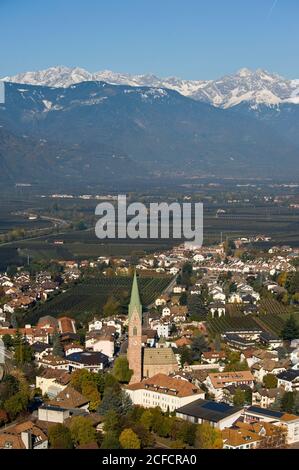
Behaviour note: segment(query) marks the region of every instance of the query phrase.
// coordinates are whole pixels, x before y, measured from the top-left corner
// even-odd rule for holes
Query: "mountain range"
[[[9,77],[5,77],[1,80],[11,82],[56,87],[67,87],[85,81],[103,81],[107,83],[116,85],[145,86],[175,90],[185,96],[201,101],[209,103],[217,107],[229,108],[244,102],[249,102],[253,105],[265,104],[271,106],[286,103],[299,104],[299,80],[290,80],[261,69],[255,71],[244,68],[231,75],[227,75],[215,80],[187,80],[174,77],[160,78],[152,74],[138,75],[116,73],[108,70],[92,73],[80,67],[71,68],[59,66],[35,72],[28,72]]]
[[[14,77],[5,77],[5,103],[0,105],[0,185],[20,183],[38,183],[45,187],[64,186],[68,184],[86,186],[104,181],[113,183],[115,187],[122,181],[158,178],[166,184],[173,178],[184,175],[189,176],[197,175],[211,177],[295,178],[299,176],[298,158],[299,154],[299,81],[286,80],[262,71],[251,72],[245,68],[233,76],[229,76],[215,82],[191,82],[168,79],[164,81],[149,75],[136,77],[102,72],[104,81],[81,69],[52,68],[47,71],[29,73]]]

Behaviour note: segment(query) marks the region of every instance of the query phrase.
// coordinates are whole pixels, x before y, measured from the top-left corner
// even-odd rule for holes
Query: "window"
[[[133,336],[136,336],[137,334],[137,328],[135,325],[133,328]]]

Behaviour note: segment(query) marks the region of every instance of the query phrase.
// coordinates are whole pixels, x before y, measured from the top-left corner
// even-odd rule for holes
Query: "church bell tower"
[[[127,356],[129,364],[129,368],[134,371],[133,373],[130,383],[140,382],[142,378],[142,306],[140,300],[137,278],[135,271],[134,275],[129,306],[128,313],[128,345]]]

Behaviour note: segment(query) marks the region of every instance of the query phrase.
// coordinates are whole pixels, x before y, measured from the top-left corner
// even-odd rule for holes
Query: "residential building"
[[[147,408],[151,408],[159,406],[162,410],[172,412],[186,404],[198,399],[199,398],[204,398],[205,394],[202,390],[195,385],[185,380],[172,378],[162,373],[159,373],[152,377],[141,382],[128,385],[125,389],[126,392],[130,397],[133,403]]]

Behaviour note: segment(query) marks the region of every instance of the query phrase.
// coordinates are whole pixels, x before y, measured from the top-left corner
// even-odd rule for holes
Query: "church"
[[[174,353],[172,349],[167,347],[163,348],[152,348],[143,346],[142,335],[142,305],[140,299],[137,277],[135,272],[132,286],[131,295],[128,312],[128,343],[127,358],[129,363],[129,367],[133,372],[133,373],[130,383],[135,383],[139,382],[144,378],[148,378],[153,376],[158,373],[169,374],[178,369],[178,364]]]

